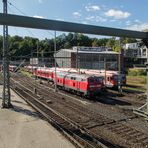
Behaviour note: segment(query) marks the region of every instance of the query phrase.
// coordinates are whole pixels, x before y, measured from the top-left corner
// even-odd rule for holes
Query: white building
[[[137,63],[135,64],[145,64],[147,60],[147,57],[148,55],[146,46],[140,44],[142,43],[138,42],[136,43],[128,43],[124,45],[124,56],[127,58],[132,58],[137,60]]]
[[[146,53],[147,49],[146,46],[140,44],[140,42],[136,42],[138,43],[129,43],[125,44],[124,48],[125,50],[125,56],[128,57],[143,58],[147,58],[147,51]]]

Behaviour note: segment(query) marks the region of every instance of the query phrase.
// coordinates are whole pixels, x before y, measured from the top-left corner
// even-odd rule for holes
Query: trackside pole
[[[107,87],[106,81],[107,83],[106,76],[107,66],[106,57],[104,57],[104,64],[105,76],[105,87]]]
[[[8,108],[12,107],[11,103],[10,92],[10,82],[9,67],[9,55],[8,40],[8,27],[9,26],[5,25],[3,27],[3,86],[2,101],[2,108]],[[3,0],[3,13],[6,14],[7,14],[7,0]]]
[[[121,80],[121,47],[120,38],[119,40],[119,48],[120,46],[119,50],[118,61],[118,90],[120,95],[122,95],[122,91]]]
[[[56,57],[56,53],[57,55],[56,50],[56,30],[54,33],[54,48],[55,58],[54,62],[55,68],[55,81],[54,79],[55,83],[54,81],[55,88],[55,92],[57,92],[57,80],[56,67],[56,59],[57,61]]]

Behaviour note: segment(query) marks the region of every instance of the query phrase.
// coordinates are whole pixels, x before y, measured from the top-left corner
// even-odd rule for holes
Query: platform
[[[11,90],[11,94],[12,102],[14,109],[1,109],[0,107],[0,148],[74,148],[74,146],[62,135],[48,123],[39,117],[37,113],[23,100]],[[0,98],[2,95],[2,85],[0,85]],[[2,99],[0,99],[0,105],[1,107],[1,103]]]

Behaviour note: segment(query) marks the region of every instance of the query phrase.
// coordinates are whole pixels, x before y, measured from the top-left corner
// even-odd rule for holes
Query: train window
[[[111,77],[107,77],[108,82],[110,78]]]
[[[116,75],[114,75],[113,79],[116,80],[118,80],[118,76]]]
[[[81,79],[81,81],[86,81],[86,79]]]
[[[71,77],[72,80],[76,80],[76,78],[75,77]]]
[[[95,80],[98,82],[103,81],[103,79],[104,78],[100,77]]]
[[[94,81],[94,79],[89,79],[89,82],[93,83]]]
[[[112,76],[110,79],[113,80],[114,80]]]

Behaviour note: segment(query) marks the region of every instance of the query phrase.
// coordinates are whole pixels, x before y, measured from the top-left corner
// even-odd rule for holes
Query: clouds
[[[126,21],[126,26],[128,26],[124,28],[126,29],[131,30],[141,31],[145,31],[144,30],[148,29],[148,22],[144,22],[137,19],[133,20],[130,20]]]
[[[87,5],[89,6],[85,6],[86,11],[90,12],[91,10],[91,12],[98,11],[101,9],[98,5]]]
[[[108,21],[107,20],[107,19],[100,16],[89,16],[85,18],[87,21],[100,22],[100,23]]]
[[[143,31],[147,29],[148,29],[148,22],[144,22],[146,23],[139,23],[128,26],[126,29],[139,31]]]
[[[95,18],[95,16],[89,16],[85,18],[86,20],[93,21]]]
[[[64,21],[64,19],[60,18],[56,18],[57,21]]]
[[[77,21],[85,21],[93,23],[103,23],[108,21],[110,23],[115,23],[121,25],[121,23],[123,23],[122,19],[123,20],[124,20],[130,17],[131,15],[131,13],[127,11],[121,10],[125,8],[122,5],[122,9],[120,6],[120,9],[112,8],[107,7],[109,6],[104,5],[100,5],[93,3],[89,3],[85,5],[84,4],[82,8],[77,11],[73,12],[72,14]],[[125,25],[130,25],[130,21],[127,20],[125,23]]]
[[[32,16],[36,18],[41,18],[41,19],[45,18],[45,17],[37,15]]]
[[[124,12],[120,10],[111,9],[109,10],[106,12],[105,11],[105,15],[108,17],[111,17],[115,19],[124,19],[128,18],[131,14],[128,12]]]
[[[73,12],[73,16],[79,18],[77,17],[81,17],[81,13],[79,12]]]

